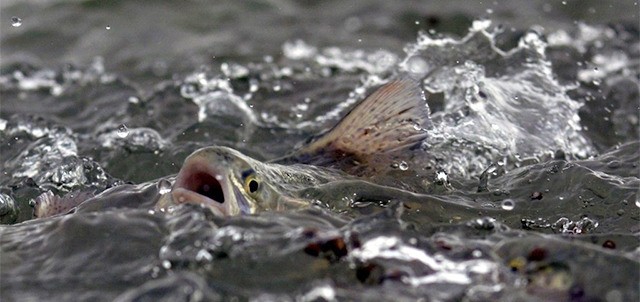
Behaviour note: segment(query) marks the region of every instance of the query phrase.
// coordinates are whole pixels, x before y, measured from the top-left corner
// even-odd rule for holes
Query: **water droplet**
[[[399,169],[403,171],[404,171],[408,170],[409,166],[405,161],[402,161],[398,166]]]
[[[129,130],[126,126],[125,124],[121,124],[118,128],[117,131],[117,135],[121,138],[126,138],[129,134]]]
[[[415,21],[415,24],[418,25],[420,24],[420,21]]]
[[[473,250],[472,252],[472,256],[475,258],[480,258],[482,255],[483,254],[482,251],[478,250]]]
[[[163,268],[168,269],[170,269],[172,266],[170,261],[168,260],[164,260],[162,263]]]
[[[200,249],[195,257],[196,261],[202,262],[207,261],[205,262],[209,262],[213,260],[213,256],[206,250],[204,249]]]
[[[22,24],[22,19],[18,17],[14,16],[11,19],[11,23],[13,27],[20,27]]]
[[[486,8],[486,13],[489,14],[493,14],[493,9],[489,9],[491,8],[487,9]]]
[[[157,183],[157,187],[159,194],[163,195],[171,191],[171,182],[166,179],[162,179]]]
[[[635,201],[636,206],[640,208],[640,197],[639,195],[637,200],[636,198],[636,203]]]
[[[316,48],[307,44],[301,40],[297,40],[292,42],[287,42],[282,46],[283,53],[286,57],[294,60],[298,60],[308,58],[310,58],[316,54],[317,50]]]
[[[427,73],[429,69],[429,65],[428,64],[422,57],[418,56],[412,56],[407,60],[406,64],[408,71],[409,71],[413,73],[418,73],[420,74]]]
[[[105,28],[106,30],[110,30],[111,28],[108,24]]]
[[[501,207],[505,210],[510,211],[514,209],[515,205],[514,201],[510,199],[505,199],[507,200],[502,201]]]
[[[134,96],[132,96],[128,98],[129,103],[136,104],[138,104],[140,100],[138,100],[140,99]]]
[[[444,171],[440,171],[436,172],[436,183],[441,184],[449,183],[448,182],[448,174]]]
[[[281,88],[282,88],[280,84],[277,84],[273,86],[273,90],[277,92],[281,90]]]

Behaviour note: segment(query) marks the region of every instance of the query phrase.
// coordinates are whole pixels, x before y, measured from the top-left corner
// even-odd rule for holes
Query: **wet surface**
[[[27,3],[6,0],[1,4],[0,125],[1,161],[0,194],[0,296],[3,301],[43,300],[70,301],[208,300],[301,301],[333,300],[536,301],[637,301],[640,278],[640,181],[638,65],[640,54],[637,3],[632,1],[604,4],[596,1],[461,3],[357,3],[223,2],[211,6],[200,3],[54,2]],[[346,178],[289,192],[309,203],[311,207],[229,217],[188,203],[162,212],[153,209],[160,196],[168,193],[184,159],[196,149],[211,145],[228,146],[263,162],[284,156],[315,135],[331,128],[360,100],[390,79],[402,76],[419,80],[430,108],[433,126],[423,129],[429,135],[419,147],[385,168],[390,172],[373,180]],[[80,198],[87,199],[66,215],[34,219],[35,201],[53,197]]]

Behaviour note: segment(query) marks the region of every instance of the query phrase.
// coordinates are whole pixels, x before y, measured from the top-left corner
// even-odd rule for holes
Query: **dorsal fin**
[[[402,79],[390,82],[381,87],[366,98],[347,114],[335,127],[315,141],[301,149],[298,153],[298,158],[321,156],[336,156],[351,157],[357,161],[364,161],[372,155],[385,155],[414,146],[426,138],[427,134],[424,129],[431,127],[430,112],[423,94],[417,82],[410,79]],[[317,159],[310,162],[318,162]]]

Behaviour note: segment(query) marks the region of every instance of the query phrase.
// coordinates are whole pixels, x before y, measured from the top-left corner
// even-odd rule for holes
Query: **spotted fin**
[[[431,128],[430,111],[422,91],[418,83],[410,79],[401,79],[386,84],[367,97],[352,110],[330,131],[315,141],[300,150],[298,158],[310,162],[319,162],[311,158],[322,155],[327,160],[331,160],[331,157],[348,157],[354,161],[365,162],[373,156],[386,155],[416,146],[428,136],[424,128]]]
[[[55,196],[50,190],[38,196],[34,199],[34,217],[39,218],[49,217],[61,214],[66,214],[81,203],[94,196],[94,192],[90,191],[70,192],[63,197]]]

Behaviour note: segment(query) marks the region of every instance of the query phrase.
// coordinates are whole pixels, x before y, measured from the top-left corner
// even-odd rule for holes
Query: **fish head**
[[[230,216],[244,214],[251,214],[266,209],[277,208],[277,201],[278,195],[267,179],[258,173],[264,164],[235,150],[225,147],[215,146],[199,149],[186,158],[184,163],[175,180],[170,193],[164,194],[157,203],[156,208],[162,210],[176,205],[188,203],[201,205],[210,209],[216,214],[222,216]]]

